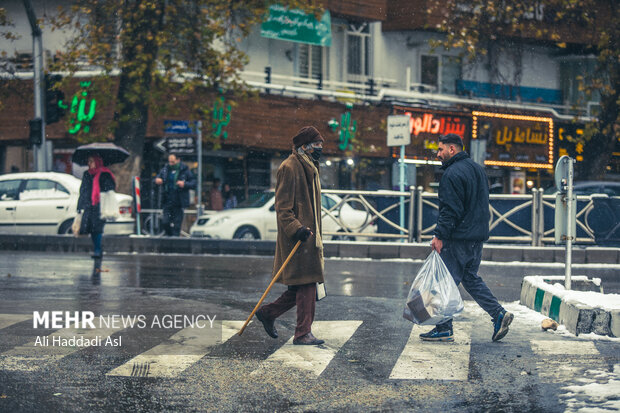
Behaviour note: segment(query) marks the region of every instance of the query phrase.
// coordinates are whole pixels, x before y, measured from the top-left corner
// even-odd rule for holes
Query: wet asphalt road
[[[6,326],[0,324],[0,411],[428,411],[563,411],[579,402],[591,408],[601,407],[601,402],[567,398],[565,386],[604,380],[595,371],[609,373],[620,363],[620,342],[574,337],[564,333],[543,333],[529,311],[517,305],[522,275],[562,273],[561,267],[521,265],[482,265],[481,273],[497,296],[517,316],[509,334],[501,343],[492,343],[490,319],[472,302],[466,300],[466,310],[459,318],[459,326],[470,326],[471,330],[456,332],[455,350],[434,361],[436,373],[428,361],[421,366],[432,378],[394,378],[394,370],[408,349],[420,347],[417,340],[409,341],[412,325],[401,317],[403,302],[419,262],[330,260],[326,264],[328,297],[317,305],[316,320],[326,322],[323,336],[334,349],[326,359],[316,361],[310,352],[305,368],[289,364],[286,342],[294,333],[294,312],[286,313],[277,323],[280,339],[267,338],[260,325],[251,324],[241,338],[235,335],[205,350],[191,346],[187,337],[180,339],[180,350],[164,352],[161,361],[173,370],[190,357],[186,368],[159,378],[153,364],[152,374],[110,375],[112,371],[136,359],[182,332],[182,328],[131,328],[110,332],[110,337],[123,339],[121,347],[93,346],[75,350],[35,348],[28,353],[24,348],[38,337],[53,334],[57,329],[33,328],[31,320],[18,321]],[[269,281],[271,259],[258,257],[221,257],[122,255],[105,257],[104,266],[110,271],[95,279],[90,275],[91,260],[84,255],[23,252],[0,252],[0,315],[32,317],[33,311],[90,311],[96,314],[144,315],[147,320],[166,315],[215,314],[219,320],[244,321]],[[606,292],[618,292],[618,267],[582,267],[572,272],[603,277]],[[272,301],[284,290],[277,284],[267,300]],[[356,325],[345,338],[342,332],[347,329],[338,321]],[[453,344],[440,343],[435,356]],[[459,365],[465,369],[463,378],[455,378]],[[567,353],[548,350],[565,346]],[[269,362],[278,353],[284,358]],[[319,363],[325,364],[321,371],[315,369]]]

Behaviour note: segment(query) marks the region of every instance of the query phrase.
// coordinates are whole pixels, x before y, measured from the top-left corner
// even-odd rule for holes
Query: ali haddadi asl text
[[[80,336],[65,337],[59,336],[37,336],[34,345],[36,346],[47,347],[51,346],[56,347],[84,347],[97,346],[118,347],[122,346],[122,337],[120,336],[116,337],[108,336],[104,339],[102,336],[98,336],[87,338]]]

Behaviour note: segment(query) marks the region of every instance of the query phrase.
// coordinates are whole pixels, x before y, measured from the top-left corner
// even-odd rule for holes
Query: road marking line
[[[121,327],[119,328],[66,328],[58,330],[50,335],[37,337],[41,340],[47,340],[47,344],[37,344],[37,340],[22,346],[18,346],[6,352],[0,354],[0,369],[12,371],[34,371],[38,370],[48,363],[55,362],[71,354],[90,346],[65,346],[61,344],[55,344],[55,340],[62,341],[63,339],[80,338],[91,341],[99,336],[102,347],[107,337],[125,328]],[[101,325],[101,320],[93,320],[94,325]]]
[[[221,336],[210,328],[186,328],[173,335],[164,343],[158,345],[142,353],[107,373],[108,376],[158,377],[172,378],[176,376],[206,355],[212,347],[227,341],[237,333],[243,325],[244,321],[221,321],[222,332]]]
[[[32,318],[32,315],[20,314],[0,314],[0,330],[10,326],[27,320]]]
[[[532,340],[531,342],[532,350],[536,353],[542,355],[598,355],[599,353],[593,342],[585,341],[561,340]]]
[[[454,342],[427,342],[420,339],[419,334],[427,331],[431,327],[414,325],[408,341],[390,375],[389,379],[428,380],[464,381],[468,378],[472,323],[466,322],[454,322]]]
[[[251,373],[251,375],[256,375],[267,370],[271,370],[275,367],[282,368],[293,368],[308,371],[318,378],[334,357],[342,346],[348,341],[362,323],[362,321],[354,320],[348,321],[315,321],[312,326],[313,334],[318,338],[325,340],[325,344],[318,346],[293,345],[293,336],[279,349],[264,361],[258,369]]]
[[[596,369],[605,370],[607,365],[596,348],[593,342],[587,341],[559,340],[532,340],[531,345],[532,351],[539,356],[540,356],[536,363],[537,372],[540,378],[556,383],[559,382],[570,381],[577,377],[582,377],[585,371]],[[552,356],[570,356],[568,357],[554,357]]]

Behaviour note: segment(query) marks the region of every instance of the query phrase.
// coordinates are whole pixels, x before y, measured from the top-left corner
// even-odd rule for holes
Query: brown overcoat
[[[293,153],[282,163],[277,172],[277,178],[275,198],[275,208],[277,216],[277,237],[273,276],[278,271],[292,250],[297,241],[293,238],[298,229],[303,226],[310,228],[313,234],[307,241],[302,243],[293,257],[287,265],[278,281],[286,285],[299,285],[324,281],[323,272],[322,253],[316,245],[315,233],[322,231],[321,216],[321,211],[317,211],[319,215],[318,222],[320,228],[316,229],[313,204],[313,199],[320,199],[320,189],[316,187],[313,195],[313,181],[315,173],[312,167],[300,157],[297,153]],[[318,162],[314,163],[318,171]]]

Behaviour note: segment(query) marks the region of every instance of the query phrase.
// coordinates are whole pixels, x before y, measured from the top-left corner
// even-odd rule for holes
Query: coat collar
[[[469,156],[466,151],[461,151],[455,155],[446,162],[442,164],[441,169],[445,170],[446,169],[453,164],[464,159],[469,158]]]
[[[304,170],[308,176],[313,177],[314,175],[314,170],[307,162],[302,159],[300,155],[296,152],[292,153],[300,163],[304,169]],[[319,162],[315,161],[311,158],[309,157],[317,169],[318,172],[319,169]]]

